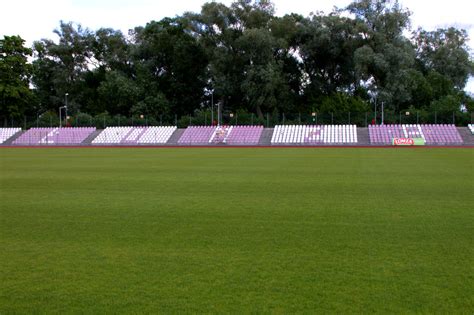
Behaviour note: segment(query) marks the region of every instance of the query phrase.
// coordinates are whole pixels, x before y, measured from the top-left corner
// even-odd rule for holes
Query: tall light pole
[[[383,100],[381,104],[382,108],[382,112],[381,123],[383,126],[384,122],[384,104]]]
[[[374,123],[377,124],[377,97],[375,97],[374,106]]]
[[[68,95],[70,94],[66,93],[65,94],[65,112],[66,122],[66,126],[67,128],[68,116],[67,112],[68,104]]]
[[[68,106],[67,96],[70,94],[66,93],[65,94],[65,106],[63,106],[59,107],[59,115],[60,125],[58,126],[62,127],[62,114],[61,109],[64,108],[65,110],[66,124],[67,122],[67,104]]]
[[[211,125],[214,125],[214,108],[213,110],[214,105],[213,94],[214,90],[212,88],[211,93]]]

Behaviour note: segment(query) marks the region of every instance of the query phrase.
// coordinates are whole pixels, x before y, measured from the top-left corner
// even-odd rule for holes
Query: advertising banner
[[[414,146],[425,145],[424,139],[422,138],[393,138],[392,141],[392,145],[397,146]]]

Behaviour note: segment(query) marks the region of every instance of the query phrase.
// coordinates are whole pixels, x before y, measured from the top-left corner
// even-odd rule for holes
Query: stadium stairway
[[[14,135],[8,139],[4,142],[3,141],[2,145],[12,145],[12,143],[24,133],[28,130],[23,130],[19,132],[18,132]]]
[[[463,144],[467,146],[474,146],[474,136],[467,127],[457,127],[457,129],[463,141]]]
[[[370,145],[370,141],[368,128],[357,128],[357,137],[358,143],[355,145],[367,146],[365,145]]]
[[[178,145],[178,141],[181,137],[185,131],[187,129],[176,129],[174,133],[173,133],[169,139],[166,144],[167,145],[175,146]]]
[[[102,129],[97,129],[88,136],[81,144],[86,145],[91,145],[93,140],[104,130]]]
[[[264,128],[264,130],[262,132],[258,145],[269,146],[271,145],[271,141],[274,129],[272,128]]]

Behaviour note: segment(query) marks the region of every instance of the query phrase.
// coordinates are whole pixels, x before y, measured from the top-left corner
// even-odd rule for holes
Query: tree
[[[188,114],[200,107],[203,97],[205,85],[205,72],[208,61],[204,50],[197,41],[185,28],[185,21],[166,18],[158,22],[154,21],[147,24],[145,28],[136,29],[136,50],[133,56],[137,74],[136,80],[143,90],[141,100],[153,106],[157,106],[167,110],[167,113],[174,113],[179,115]],[[163,104],[169,104],[168,108],[161,107]]]
[[[421,66],[421,70],[425,72],[435,71],[443,76],[447,77],[458,91],[462,90],[465,86],[470,75],[474,74],[474,65],[469,56],[467,42],[468,36],[465,30],[459,30],[452,27],[447,29],[440,29],[430,32],[419,29],[413,34],[413,40],[416,46],[416,52]]]
[[[283,62],[278,58],[279,42],[274,38],[269,30],[263,29],[247,29],[239,39],[237,44],[245,63],[243,70],[243,80],[241,86],[241,93],[252,111],[256,112],[259,117],[263,118],[263,112],[272,112],[276,109],[284,110],[289,102],[290,89],[284,76],[283,69]]]
[[[410,89],[407,85],[410,69],[415,65],[415,54],[412,46],[408,39],[404,37],[403,32],[408,28],[410,19],[410,12],[400,6],[397,0],[360,0],[348,5],[347,10],[356,16],[358,31],[364,40],[362,47],[358,48],[354,54],[355,68],[368,89],[377,96],[380,101],[384,101],[388,109],[399,110],[406,103],[411,101]]]
[[[11,118],[18,118],[25,114],[28,109],[28,105],[33,100],[33,95],[29,87],[29,80],[31,76],[32,66],[28,62],[28,57],[32,55],[32,50],[24,46],[25,41],[19,36],[5,36],[0,41],[0,102],[1,106],[0,111],[0,116]]]
[[[304,71],[308,80],[305,84],[305,90],[306,98],[309,103],[319,100],[320,96],[325,96],[333,94],[339,91],[349,93],[354,93],[359,84],[356,74],[354,63],[354,53],[362,44],[362,40],[359,35],[359,31],[354,20],[341,16],[335,12],[327,16],[321,15],[313,15],[311,19],[304,25],[304,30],[301,41],[300,50]]]
[[[70,112],[80,109],[87,99],[87,92],[84,96],[84,74],[92,70],[89,68],[93,66],[93,55],[91,51],[91,44],[93,37],[92,33],[88,29],[83,29],[80,24],[66,23],[61,20],[59,28],[53,32],[60,37],[58,43],[48,39],[43,39],[34,43],[35,54],[33,83],[36,89],[38,97],[43,106],[43,110],[55,110],[64,104],[64,95],[69,92],[69,105],[72,109]]]

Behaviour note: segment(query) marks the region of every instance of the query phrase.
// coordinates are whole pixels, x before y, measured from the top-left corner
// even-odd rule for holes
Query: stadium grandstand
[[[266,146],[270,145],[275,146],[281,145],[288,146],[385,146],[394,145],[394,139],[397,143],[412,144],[411,139],[416,140],[417,145],[440,146],[448,146],[473,145],[474,125],[470,124],[466,127],[457,127],[452,124],[384,124],[382,125],[370,125],[366,128],[359,128],[355,125],[277,125],[273,128],[265,128],[259,125],[190,126],[184,129],[180,129],[175,126],[111,126],[101,130],[94,127],[69,127],[33,128],[26,130],[19,128],[0,128],[0,145],[26,146],[47,145],[95,145],[118,146],[168,145],[189,146]]]

